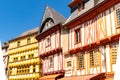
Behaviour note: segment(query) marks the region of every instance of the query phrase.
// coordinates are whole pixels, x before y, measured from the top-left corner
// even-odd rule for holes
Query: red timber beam
[[[40,58],[43,58],[48,56],[53,55],[57,53],[62,52],[62,48],[58,48],[51,50],[47,52],[40,54],[39,55]]]
[[[63,74],[64,76],[65,71],[63,70],[56,70],[58,71],[54,71],[45,73],[42,74],[47,75],[58,74]]]
[[[56,25],[46,31],[42,33],[37,35],[36,38],[38,41],[39,41],[49,35],[61,29],[61,24],[60,23]]]
[[[72,1],[69,5],[70,9],[71,8],[77,4],[80,4],[84,1],[82,0],[76,0]]]
[[[120,2],[120,0],[105,0],[105,1],[99,4],[93,8],[89,10],[83,14],[74,19],[69,22],[63,25],[66,26],[69,28],[73,28],[79,25],[88,21],[96,16],[102,12],[103,12],[109,8]]]
[[[108,43],[118,41],[119,39],[120,34],[116,34],[114,35],[113,35],[109,37],[102,39],[99,41],[86,45],[85,45],[81,47],[79,47],[69,50],[70,54],[75,54],[79,52],[88,50],[92,49],[101,45],[104,45]]]

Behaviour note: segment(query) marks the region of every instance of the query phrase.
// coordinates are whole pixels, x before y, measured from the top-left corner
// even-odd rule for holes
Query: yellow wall
[[[35,38],[36,35],[31,35],[27,37],[21,38],[19,39],[14,41],[10,41],[9,45],[9,49],[16,48],[17,46],[17,42],[20,41],[21,42],[20,46],[28,45],[27,44],[27,39],[30,37],[31,39],[31,43],[37,42],[37,40]]]
[[[9,41],[9,53],[8,51],[9,57],[8,70],[9,72],[8,73],[9,77],[8,75],[9,80],[18,80],[18,79],[22,80],[25,79],[23,80],[35,79],[40,77],[40,60],[38,56],[38,44],[36,38],[35,40],[35,36],[38,34],[36,33],[37,34],[32,34],[28,36],[26,36],[16,39]],[[31,41],[32,42],[28,44],[27,41],[27,40],[29,37]],[[20,45],[18,48],[17,44],[19,40],[20,41]],[[17,60],[14,59],[16,58]]]

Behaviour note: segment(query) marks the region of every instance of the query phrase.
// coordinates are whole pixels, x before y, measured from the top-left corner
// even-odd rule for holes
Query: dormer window
[[[73,0],[69,5],[69,6],[71,9],[71,13],[78,9],[78,11],[82,11],[80,10],[84,9],[84,3],[86,3],[82,0]]]
[[[48,28],[51,26],[51,21],[49,20],[50,21],[46,22],[45,27]]]
[[[80,11],[84,9],[84,2],[80,3],[82,4],[78,4],[78,11]]]

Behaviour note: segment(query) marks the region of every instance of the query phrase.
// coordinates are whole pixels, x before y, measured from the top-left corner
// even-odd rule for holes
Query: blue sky
[[[44,10],[46,6],[47,5],[48,5],[54,9],[67,18],[68,17],[70,16],[70,10],[68,6],[68,4],[73,0],[0,0],[0,39],[2,42],[6,42],[12,39],[13,39],[18,36],[22,33],[28,30],[39,26],[44,12]]]

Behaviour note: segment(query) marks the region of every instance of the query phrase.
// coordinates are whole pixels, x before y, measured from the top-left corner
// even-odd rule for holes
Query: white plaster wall
[[[114,10],[112,6],[111,11],[111,15],[110,13],[111,18],[111,22],[112,30],[112,34],[116,34],[116,32],[115,21]]]
[[[100,73],[100,67],[93,67],[95,68],[90,68],[90,74],[93,74]]]
[[[56,48],[58,48],[60,43],[59,42],[60,39],[59,38],[60,36],[59,31],[57,31],[55,36],[56,36],[55,40],[56,38]]]
[[[113,64],[112,67],[112,71],[115,71],[116,64]]]
[[[58,57],[56,53],[54,56],[54,71],[58,70],[58,64],[59,60],[58,62]]]
[[[69,49],[71,49],[72,42],[71,33],[71,28],[69,31]]]
[[[81,33],[82,31],[81,35],[82,33],[81,38],[82,36],[81,40],[82,38],[82,47],[84,44],[84,36],[85,38],[84,31],[84,25],[82,23]]]
[[[106,10],[106,22],[107,32],[107,36],[110,36],[111,34],[111,28],[110,21],[110,17],[109,10]]]
[[[54,49],[55,49],[55,34],[54,32],[51,36],[51,48]]]
[[[74,48],[74,29],[70,30],[72,31],[71,34],[72,36],[71,37],[72,43],[71,48]]]
[[[85,69],[81,70],[79,70],[77,71],[77,75],[85,75]]]
[[[106,60],[107,72],[110,72],[110,46],[108,45],[106,45],[106,51],[105,49],[106,53]]]

